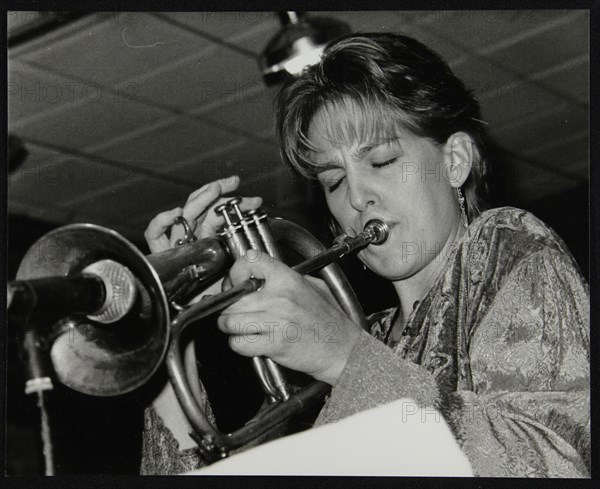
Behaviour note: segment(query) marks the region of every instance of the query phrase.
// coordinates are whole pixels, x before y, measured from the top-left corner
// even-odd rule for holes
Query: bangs
[[[325,133],[321,135],[334,145],[357,146],[378,144],[397,139],[400,133],[411,130],[414,125],[404,113],[390,105],[374,100],[356,99],[344,96],[323,104],[312,119],[311,123],[317,120],[322,124]],[[315,178],[319,167],[314,161],[314,153],[320,151],[311,142],[308,136],[308,131],[302,131],[299,136],[297,152],[299,168],[304,175],[310,178]]]

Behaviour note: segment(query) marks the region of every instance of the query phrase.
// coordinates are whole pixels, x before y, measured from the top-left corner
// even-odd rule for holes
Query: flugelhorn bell
[[[32,319],[36,324],[29,328],[29,332],[45,340],[37,343],[50,345],[50,355],[56,376],[64,384],[80,392],[98,396],[110,396],[129,392],[144,384],[161,364],[168,345],[170,316],[166,298],[159,276],[146,258],[133,244],[112,230],[92,224],[73,224],[56,229],[39,239],[27,252],[18,269],[16,281],[9,284],[14,292],[10,310],[18,307],[19,285],[27,285],[34,312]],[[114,285],[111,294],[113,311],[107,312],[123,316],[113,321],[98,311],[86,311],[87,303],[83,304],[78,300],[79,290],[87,291],[86,285],[81,289],[73,289],[73,278],[93,280],[94,276],[102,281],[105,296],[112,285],[105,280],[113,280]],[[135,292],[123,290],[129,282],[116,275],[130,274],[134,277]],[[53,290],[49,299],[43,295],[40,283],[45,281]],[[56,291],[67,288],[70,294],[61,301]],[[106,262],[112,262],[113,266],[106,270]],[[104,304],[106,297],[101,297],[99,303]],[[44,308],[36,307],[45,302]]]

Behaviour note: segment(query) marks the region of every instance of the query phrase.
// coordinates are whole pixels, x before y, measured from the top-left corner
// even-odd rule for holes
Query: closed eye
[[[374,163],[376,162],[371,163],[371,166],[374,168],[381,168],[392,164],[396,162],[399,159],[396,157],[389,160],[379,163]]]
[[[343,181],[345,177],[342,172],[338,170],[339,171],[327,172],[322,172],[325,176],[320,179],[322,184],[326,189],[330,193],[335,191],[340,186]],[[380,163],[372,162],[371,165],[374,168],[382,168],[390,165],[394,163],[398,160],[398,156]],[[338,175],[341,173],[341,176]]]
[[[341,184],[345,177],[346,176],[339,178],[336,182],[331,185],[327,187],[328,192],[330,193],[336,190]]]
[[[344,171],[338,168],[323,172],[319,176],[319,180],[322,186],[330,193],[336,190],[341,184],[345,177]]]

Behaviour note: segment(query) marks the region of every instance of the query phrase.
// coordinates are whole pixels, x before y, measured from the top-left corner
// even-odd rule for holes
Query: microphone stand
[[[23,353],[27,358],[28,379],[25,385],[25,395],[37,393],[37,404],[40,414],[42,449],[44,457],[44,473],[47,477],[55,474],[54,454],[52,440],[52,436],[46,404],[46,391],[53,390],[53,385],[47,369],[47,354],[44,350],[43,345],[32,324],[32,315],[33,303],[30,307],[26,308],[22,314],[13,314],[12,321],[21,324],[25,333],[23,341]],[[13,297],[10,293],[7,301],[9,307]]]

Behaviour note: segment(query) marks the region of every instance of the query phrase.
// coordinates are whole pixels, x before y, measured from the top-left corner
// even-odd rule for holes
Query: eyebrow
[[[351,152],[351,156],[356,160],[360,159],[370,152],[376,148],[384,145],[389,144],[400,139],[400,137],[397,137],[388,139],[367,144],[358,148],[356,151]],[[341,168],[341,165],[333,161],[329,161],[318,164],[319,168],[316,173],[321,173],[328,170],[333,169]],[[317,154],[319,152],[313,152]]]
[[[351,154],[354,159],[359,159],[363,157],[373,149],[377,146],[379,146],[384,144],[386,143],[374,143],[376,144],[371,144],[360,147],[357,151],[352,151]]]

